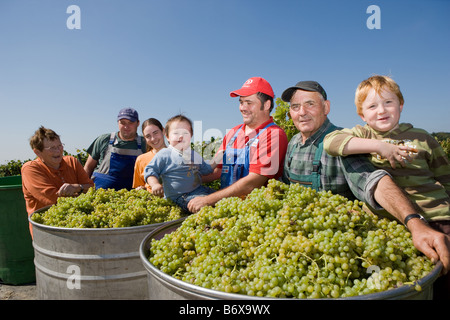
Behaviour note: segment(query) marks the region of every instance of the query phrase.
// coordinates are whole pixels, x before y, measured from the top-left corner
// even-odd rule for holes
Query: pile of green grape
[[[31,218],[34,222],[51,226],[71,228],[115,228],[154,224],[178,219],[184,216],[182,209],[169,200],[155,196],[144,189],[138,190],[134,189],[130,190],[124,189],[117,191],[113,189],[101,189],[90,188],[87,192],[76,197],[59,197],[57,203],[44,212],[35,212]]]
[[[379,218],[362,210],[362,202],[352,201],[330,192],[318,192],[297,184],[287,185],[275,180],[270,180],[267,186],[254,190],[245,200],[235,197],[222,199],[214,207],[205,207],[196,214],[187,217],[177,229],[158,240],[152,238],[148,260],[160,270],[180,280],[206,288],[232,293],[263,297],[300,298],[330,298],[347,297],[384,291],[408,283],[414,283],[432,271],[434,264],[413,246],[411,235],[403,225],[385,218]],[[416,289],[421,290],[420,286],[416,284]]]

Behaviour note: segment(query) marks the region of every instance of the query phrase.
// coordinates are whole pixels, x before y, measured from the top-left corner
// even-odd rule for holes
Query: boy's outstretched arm
[[[357,136],[353,130],[357,130],[355,128],[353,129],[349,129],[337,130],[327,135],[324,140],[324,148],[331,156],[343,156],[355,154],[365,154],[376,153],[388,160],[392,168],[395,168],[397,162],[404,166],[406,160],[410,161],[410,152],[416,152],[418,151],[408,146],[400,145],[396,145],[379,140],[370,138],[365,138]]]
[[[385,142],[381,140],[361,138],[357,137],[351,137],[345,145],[343,149],[343,155],[358,154],[372,153],[376,153],[389,161],[391,167],[395,169],[397,161],[401,166],[405,166],[405,161],[411,161],[410,152],[416,152],[418,151],[408,146],[402,145],[397,145]]]

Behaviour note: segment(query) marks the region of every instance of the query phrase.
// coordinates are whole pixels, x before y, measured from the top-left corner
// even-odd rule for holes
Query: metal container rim
[[[44,207],[35,211],[31,214],[28,217],[29,222],[35,227],[46,230],[56,232],[61,232],[65,233],[69,232],[71,233],[75,232],[79,233],[88,232],[102,232],[106,233],[110,232],[131,231],[138,231],[142,229],[146,229],[150,227],[157,228],[166,224],[170,222],[181,222],[187,217],[183,217],[175,220],[151,224],[136,226],[115,228],[111,227],[105,228],[79,228],[59,227],[41,224],[34,221],[31,218],[33,214],[45,211],[53,205],[48,206]]]
[[[243,300],[300,300],[302,299],[288,298],[259,297],[233,293],[228,293],[195,285],[175,278],[163,272],[154,266],[148,259],[149,250],[151,241],[165,231],[172,229],[172,232],[181,225],[182,221],[178,221],[169,222],[151,231],[142,241],[139,249],[141,258],[145,268],[150,274],[157,277],[168,284],[194,293],[206,295],[218,299]],[[438,261],[431,272],[424,277],[420,279],[413,284],[406,284],[397,288],[375,293],[342,298],[328,298],[306,299],[309,300],[375,300],[381,297],[386,299],[398,297],[415,291],[415,285],[418,284],[424,288],[427,284],[432,283],[439,275],[443,266],[441,261]]]

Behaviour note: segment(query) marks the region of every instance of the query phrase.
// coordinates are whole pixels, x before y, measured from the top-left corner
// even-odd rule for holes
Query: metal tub
[[[256,300],[265,299],[288,300],[294,300],[291,298],[287,299],[275,298],[259,297],[237,294],[233,294],[205,288],[179,280],[161,271],[152,264],[148,260],[150,246],[152,239],[161,239],[164,235],[172,232],[180,226],[183,221],[173,221],[157,228],[145,237],[140,246],[140,254],[142,262],[147,272],[148,280],[149,299],[156,300],[197,300],[201,299],[210,300]],[[310,300],[431,300],[433,293],[433,283],[438,277],[442,268],[442,263],[438,262],[432,272],[417,282],[423,290],[419,291],[415,290],[414,285],[405,285],[398,288],[376,293],[345,298],[315,299],[307,299]]]
[[[122,228],[67,228],[47,226],[31,221],[31,215],[29,219],[33,229],[33,243],[35,258],[36,282],[37,298],[59,300],[128,299],[143,300],[148,298],[147,273],[140,260],[139,245],[144,237],[152,231],[166,223]],[[49,207],[35,211],[37,212],[45,210]]]

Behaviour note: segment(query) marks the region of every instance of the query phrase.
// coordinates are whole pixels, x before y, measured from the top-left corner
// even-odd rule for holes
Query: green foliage
[[[274,111],[272,115],[275,123],[284,130],[287,136],[288,140],[289,141],[294,135],[298,133],[298,131],[289,115],[289,105],[288,103],[283,101],[280,97],[276,99],[276,104],[277,106]]]
[[[212,136],[209,142],[205,141],[200,142],[196,141],[195,143],[191,143],[191,148],[198,153],[206,160],[210,160],[214,157],[222,142],[222,139],[218,139]]]
[[[439,132],[435,133],[432,133],[433,136],[439,141],[443,140],[450,139],[450,133],[448,132]]]
[[[86,151],[86,149],[81,149],[83,150],[77,149],[77,153],[76,155],[70,154],[65,151],[64,150],[64,155],[71,155],[78,159],[83,166],[86,162],[89,155]]]
[[[434,133],[432,134],[435,138],[441,145],[448,158],[450,159],[450,133],[445,133],[441,132],[439,133]]]
[[[30,160],[31,159],[23,161],[17,160],[12,160],[7,163],[8,164],[0,165],[0,177],[4,177],[11,176],[20,175],[21,173],[21,168],[24,163]]]
[[[447,138],[447,139],[440,141],[439,141],[443,148],[448,158],[450,159],[450,138]]]

